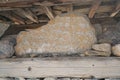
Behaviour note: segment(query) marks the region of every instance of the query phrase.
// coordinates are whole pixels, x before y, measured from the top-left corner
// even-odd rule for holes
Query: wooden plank
[[[6,0],[0,0],[0,7],[13,7],[20,6],[24,5],[22,6],[26,5],[30,5],[34,3],[34,2],[38,2],[40,0],[10,0],[4,1]]]
[[[43,6],[43,10],[51,21],[52,19],[53,21],[54,17],[51,7],[45,6]]]
[[[14,24],[25,24],[23,19],[19,16],[13,13],[9,12],[3,13],[5,12],[1,12],[0,15],[4,16],[8,18],[14,22],[16,23]]]
[[[98,9],[102,1],[103,0],[95,0],[93,3],[93,4],[89,12],[88,16],[89,18],[93,18],[97,9]]]
[[[19,8],[15,8],[5,7],[0,7],[0,11],[6,11],[15,10]]]
[[[98,10],[95,12],[98,13],[111,12],[114,6],[112,5],[108,6],[100,6]],[[81,8],[83,9],[79,9],[73,10],[76,12],[83,13],[84,14],[88,14],[89,12],[89,8]]]
[[[93,0],[58,0],[58,1],[66,3],[64,2],[86,2],[95,1]]]
[[[37,17],[34,13],[33,15],[33,11],[32,13],[31,10],[29,8],[25,8],[23,9],[18,9],[17,12],[20,13],[32,21],[36,23],[38,23],[39,22]]]
[[[10,0],[4,1],[6,0],[0,0],[0,7],[17,7],[22,6],[20,7],[25,6],[30,6],[31,5],[32,7],[33,4],[38,5],[44,6],[48,6],[61,5],[69,4],[74,3],[79,3],[79,4],[83,3],[81,4],[86,3],[90,3],[96,0]],[[47,4],[47,5],[42,3],[42,2],[46,2],[45,1],[52,3],[53,4]],[[115,0],[103,0],[103,2],[108,2],[113,1]]]
[[[57,58],[57,57],[55,58],[35,58],[31,59],[26,58],[8,59],[4,59],[0,60],[0,77],[24,77],[28,78],[41,77],[79,77],[83,78],[87,77],[104,78],[108,77],[112,78],[116,77],[114,78],[120,77],[120,57],[61,57]]]
[[[100,6],[98,10],[97,9],[96,13],[101,13],[112,12],[112,10],[114,7],[114,5],[106,5],[104,6]],[[86,14],[88,14],[90,10],[90,8],[88,7],[84,8],[73,9],[74,13],[75,12]],[[53,9],[54,12],[57,16],[57,14],[61,14],[61,12],[66,10],[66,7],[60,6],[61,7],[55,6]]]
[[[46,24],[48,21],[47,22],[39,23],[28,24],[22,25],[16,25],[14,24],[10,26],[19,27],[30,27],[28,28],[33,27],[39,27]]]
[[[117,4],[115,9],[111,15],[109,16],[112,17],[113,17],[119,13],[120,9],[120,1],[117,1]]]

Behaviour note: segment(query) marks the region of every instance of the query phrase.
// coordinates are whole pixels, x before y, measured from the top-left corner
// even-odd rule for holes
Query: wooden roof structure
[[[55,17],[55,16],[60,14],[63,13],[71,12],[72,11],[85,14],[88,15],[89,18],[96,18],[113,17],[119,17],[120,15],[120,0],[0,0],[0,22],[4,22],[12,24],[23,25],[27,25],[38,24],[42,22],[47,22]]]

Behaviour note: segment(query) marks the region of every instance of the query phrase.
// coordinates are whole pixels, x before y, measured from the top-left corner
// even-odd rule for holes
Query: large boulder
[[[18,55],[20,56],[28,54],[28,55],[33,53],[36,54],[49,53],[60,54],[58,53],[67,54],[72,54],[76,53],[83,52],[86,50],[91,48],[92,44],[94,44],[96,41],[95,31],[91,24],[90,23],[87,17],[84,15],[73,13],[69,13],[67,14],[63,14],[59,16],[58,16],[53,20],[51,20],[48,24],[36,29],[24,31],[20,32],[18,36],[17,37],[17,44],[15,48],[16,50],[16,55]]]
[[[0,38],[8,28],[9,26],[9,24],[4,23],[0,23]]]
[[[1,39],[0,42],[0,58],[7,58],[11,57],[14,53],[15,52],[14,47],[16,43],[16,36],[14,35],[9,35],[11,36],[7,36]]]

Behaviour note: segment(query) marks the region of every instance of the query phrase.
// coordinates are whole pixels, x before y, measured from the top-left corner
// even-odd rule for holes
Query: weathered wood
[[[96,13],[101,13],[112,12],[112,10],[114,7],[114,5],[107,5],[103,6],[100,6],[98,10],[96,10]],[[61,14],[61,12],[66,10],[66,7],[62,6],[57,6],[53,7],[53,10],[56,15],[59,14]],[[90,9],[89,7],[85,7],[87,8],[83,8],[73,9],[74,13],[75,12],[86,14],[88,14]]]
[[[16,23],[14,24],[25,24],[23,19],[17,15],[13,13],[9,12],[5,13],[4,12],[2,13],[1,11],[0,15],[4,16],[8,18],[14,22]]]
[[[0,60],[0,77],[24,77],[28,78],[39,77],[72,77],[92,77],[99,78],[110,77],[112,78],[117,77],[115,78],[120,77],[120,58],[118,57],[61,57],[57,58],[35,58],[31,59],[26,58],[8,59],[6,59]]]
[[[113,5],[109,6],[100,6],[98,10],[95,12],[98,13],[111,12],[114,6]],[[89,13],[89,8],[81,8],[83,9],[79,9],[73,10],[76,12],[87,14]]]
[[[4,0],[0,0],[0,7],[15,7],[19,6],[30,5],[34,3],[34,2],[38,2],[40,0],[21,0],[23,1],[19,0],[10,0],[4,1],[6,0],[2,1]]]
[[[39,27],[46,24],[47,22],[43,23],[35,23],[31,24],[19,25],[12,24],[11,26],[18,27]]]
[[[0,78],[0,80],[10,80],[12,79],[6,78]]]
[[[43,6],[43,10],[49,18],[51,20],[55,19],[54,18],[54,15],[53,15],[51,7]]]
[[[32,13],[30,9],[26,8],[24,9],[18,9],[17,11],[32,21],[38,23],[38,19],[36,15]]]
[[[112,17],[113,17],[119,13],[120,9],[120,1],[117,1],[117,4],[115,9],[111,15],[109,16]]]
[[[5,7],[0,7],[0,11],[6,11],[15,10],[19,8],[15,8]]]
[[[97,9],[98,9],[102,1],[103,0],[95,0],[93,3],[93,4],[89,12],[88,16],[89,18],[93,18]]]
[[[94,1],[96,0],[11,0],[3,1],[5,0],[0,0],[0,7],[17,7],[22,6],[20,7],[27,5],[25,6],[30,6],[31,4],[31,7],[34,3],[36,5],[47,6],[61,5],[69,4],[73,3],[77,3],[81,4],[86,3],[84,4],[89,3],[90,3],[90,4]],[[42,2],[43,2],[47,1],[52,4],[48,4],[46,5],[46,3],[43,4]],[[113,1],[115,0],[103,0],[103,2],[106,2]]]

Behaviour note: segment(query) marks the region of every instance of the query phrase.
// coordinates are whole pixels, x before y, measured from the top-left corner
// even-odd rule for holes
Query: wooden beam
[[[120,9],[120,1],[118,0],[117,3],[116,7],[112,14],[111,13],[110,17],[113,17],[119,13]]]
[[[93,18],[96,12],[96,11],[99,7],[102,1],[103,0],[95,0],[93,3],[93,4],[89,12],[88,16],[89,18]]]
[[[87,77],[88,78],[92,77],[97,78],[114,78],[120,77],[120,57],[59,57],[55,58],[51,57],[53,58],[35,58],[29,59],[31,58],[26,58],[8,59],[4,59],[0,60],[0,77],[23,77],[27,78],[44,77],[75,77],[79,77],[83,78]]]
[[[22,6],[27,5],[29,5],[35,3],[33,2],[38,2],[40,0],[21,0],[23,1],[19,0],[10,0],[4,1],[6,0],[2,1],[4,0],[0,0],[0,7],[14,7],[24,5]]]
[[[69,2],[86,2],[95,1],[93,0],[57,0],[60,2],[64,2],[62,3]]]
[[[40,27],[46,24],[48,22],[43,22],[45,23],[41,23],[31,24],[19,25],[12,24],[11,26],[16,27],[28,27],[29,28]]]
[[[14,22],[16,23],[14,24],[25,24],[24,20],[22,18],[15,14],[10,12],[4,13],[6,12],[1,12],[0,15],[4,16],[8,18]]]
[[[43,6],[43,10],[51,21],[52,19],[53,21],[54,17],[51,7],[45,6]]]
[[[100,13],[111,12],[114,6],[114,5],[105,6],[107,5],[103,6],[100,6],[98,10],[97,9],[96,13]],[[88,14],[89,12],[89,8],[84,8],[80,9],[76,9],[73,11],[85,14]]]
[[[19,8],[15,8],[5,7],[0,7],[0,11],[6,11],[15,10]]]
[[[102,13],[111,12],[114,7],[114,5],[106,5],[104,6],[100,6],[98,10],[97,9],[96,13]],[[75,9],[73,11],[78,13],[87,14],[89,13],[89,7],[85,8],[81,8]],[[66,10],[62,7],[58,8],[60,7],[55,7],[54,10],[53,10],[56,15],[59,14],[61,14],[62,10]]]
[[[39,22],[37,17],[30,9],[26,8],[24,9],[18,9],[17,12],[20,13],[32,21],[36,23],[38,23]]]
[[[61,5],[69,4],[74,3],[79,3],[79,4],[83,3],[81,4],[86,3],[90,3],[96,0],[10,0],[4,1],[6,0],[0,0],[0,7],[20,7],[18,6],[22,7],[27,6],[31,6],[35,4],[35,5],[48,6]],[[113,1],[115,0],[103,0],[103,2],[108,2]],[[51,4],[41,3],[44,2],[47,1]]]

